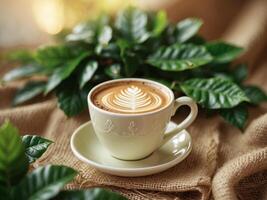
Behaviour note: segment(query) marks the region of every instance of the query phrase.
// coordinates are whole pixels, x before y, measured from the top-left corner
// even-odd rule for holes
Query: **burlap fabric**
[[[98,186],[110,188],[123,194],[131,199],[195,199],[199,200],[210,199],[228,200],[235,199],[253,200],[256,199],[267,199],[267,104],[250,109],[250,117],[248,125],[243,134],[238,130],[231,126],[226,124],[218,117],[208,118],[201,113],[192,126],[188,129],[193,139],[193,149],[190,155],[183,162],[172,168],[164,172],[146,177],[130,178],[125,178],[104,174],[86,165],[75,158],[70,149],[69,141],[72,133],[78,126],[90,119],[87,111],[74,118],[67,118],[62,111],[57,108],[56,102],[53,97],[45,98],[39,98],[26,105],[14,108],[10,107],[11,99],[17,88],[21,86],[23,81],[0,87],[0,124],[7,118],[16,125],[23,134],[29,133],[42,135],[54,141],[50,148],[34,166],[49,164],[61,164],[71,166],[80,172],[78,176],[73,183],[69,184],[67,188],[71,189],[88,188]],[[242,42],[247,49],[247,55],[248,61],[255,63],[248,82],[256,84],[260,86],[267,91],[267,59],[264,55],[267,51],[258,50],[258,40],[253,40],[253,34],[247,37],[252,37],[251,41],[247,43]],[[224,38],[230,41],[235,41],[235,35],[228,31]],[[0,75],[8,70],[8,66],[0,67]],[[265,28],[260,27],[259,32],[266,36],[266,25]],[[263,36],[260,44],[266,44]],[[179,122],[179,114],[174,120]],[[253,52],[258,51],[257,55]]]

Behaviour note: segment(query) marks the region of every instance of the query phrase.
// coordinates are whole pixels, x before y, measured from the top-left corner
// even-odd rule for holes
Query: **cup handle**
[[[193,121],[194,121],[196,117],[198,112],[198,108],[196,103],[189,97],[184,96],[184,97],[177,98],[174,103],[174,106],[171,117],[172,116],[174,116],[177,109],[182,106],[185,105],[189,106],[190,108],[190,114],[179,124],[171,131],[164,134],[163,142],[162,142],[161,146],[163,145],[173,137],[181,131],[191,125]]]

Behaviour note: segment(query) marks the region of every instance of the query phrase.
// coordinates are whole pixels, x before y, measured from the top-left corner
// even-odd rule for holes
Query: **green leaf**
[[[221,72],[221,74],[219,71],[218,73],[214,73],[213,76],[217,78],[225,79],[232,82],[235,81],[233,77],[233,76],[230,75],[226,73]]]
[[[108,16],[104,15],[100,15],[97,19],[93,21],[85,22],[79,24],[73,29],[72,33],[66,36],[66,40],[69,41],[82,41],[90,44],[94,44],[98,43],[100,46],[107,45],[111,39],[112,37],[112,30],[110,26],[108,24],[109,20]]]
[[[126,50],[122,56],[122,58],[124,65],[124,69],[125,75],[126,77],[130,77],[134,75],[136,72],[140,64],[140,59],[137,54],[133,53],[135,52],[128,51]]]
[[[117,41],[117,43],[120,49],[120,55],[124,65],[123,66],[123,70],[124,74],[126,77],[130,77],[135,74],[141,62],[139,57],[136,53],[131,50],[130,49],[130,45],[128,41],[121,39]]]
[[[98,43],[96,47],[95,46],[95,51],[97,55],[100,55],[104,47],[107,46],[112,37],[112,30],[110,26],[105,25],[105,26],[99,28],[96,34],[97,39]]]
[[[103,189],[97,188],[95,188],[93,189],[81,191],[63,191],[54,199],[57,200],[126,200],[126,198],[116,193]]]
[[[13,195],[14,195],[14,199],[40,200],[46,200],[55,197],[60,191],[64,186],[66,184],[72,180],[76,176],[77,172],[73,169],[65,166],[48,165],[46,166],[37,168],[33,172],[29,174],[15,187]]]
[[[64,66],[57,68],[49,79],[45,90],[45,94],[49,93],[51,91],[57,87],[60,83],[71,75],[71,74],[82,60],[89,55],[89,52],[84,52],[84,53],[77,57],[71,60],[65,62]]]
[[[109,58],[110,60],[110,58],[118,60],[120,60],[120,49],[117,44],[113,43],[109,43],[106,47],[105,45],[101,50],[101,52],[100,56],[104,58]]]
[[[22,78],[29,77],[41,71],[42,69],[43,68],[37,65],[32,64],[30,65],[22,66],[14,69],[8,72],[3,76],[2,80],[6,82],[16,80]]]
[[[20,137],[18,131],[10,122],[6,121],[0,128],[0,186],[3,190],[3,188],[8,188],[13,185],[19,182],[22,177],[27,173],[28,169],[28,161],[25,155],[25,149]]]
[[[15,50],[17,51],[13,51],[9,53],[8,52],[7,59],[10,61],[17,62],[21,63],[26,64],[30,63],[35,62],[35,58],[33,53],[27,50]]]
[[[106,75],[113,79],[115,79],[122,78],[121,71],[122,71],[121,66],[120,64],[113,64],[111,65],[106,67],[104,72],[105,72]]]
[[[128,41],[124,39],[118,39],[116,42],[116,43],[118,46],[120,51],[120,55],[122,56],[126,49],[130,49],[131,45],[130,45],[129,41]]]
[[[108,81],[109,79],[104,72],[100,71],[102,72],[96,73],[95,74],[92,78],[88,83],[96,84],[101,83],[105,81]],[[84,86],[84,87],[88,86],[88,84]]]
[[[87,43],[93,43],[95,38],[95,24],[92,22],[83,22],[74,27],[73,32],[66,36],[66,40],[69,41],[83,41]]]
[[[167,47],[163,47],[158,50],[152,55],[148,58],[148,63],[162,70],[169,71],[182,71],[195,68],[208,63],[212,60],[212,56],[207,52],[206,48],[202,46],[198,46],[190,44],[176,44]]]
[[[78,114],[87,108],[87,100],[88,90],[87,90],[84,88],[83,90],[79,90],[75,88],[69,87],[66,86],[66,87],[60,89],[56,91],[56,93],[58,101],[58,105],[63,112],[68,116],[73,116]]]
[[[243,49],[234,45],[223,42],[217,41],[219,42],[215,42],[207,43],[206,46],[207,50],[209,51],[214,58],[213,62],[218,63],[226,63],[231,61],[240,56],[243,51]]]
[[[25,86],[17,91],[13,99],[12,105],[18,105],[23,103],[39,95],[45,91],[46,83],[46,81],[31,81],[33,82],[28,82]]]
[[[241,65],[236,66],[232,73],[232,75],[235,81],[239,83],[243,82],[247,77],[248,76],[248,72],[247,65],[243,64],[239,64]]]
[[[147,79],[155,81],[160,83],[170,88],[170,90],[172,86],[172,82],[168,80],[159,78],[151,77],[146,77]]]
[[[180,43],[182,43],[188,40],[194,36],[198,32],[200,28],[203,23],[200,19],[194,18],[188,18],[183,20],[179,22],[178,22],[175,28],[175,33],[176,41]]]
[[[30,163],[32,163],[42,156],[43,154],[47,149],[52,142],[53,144],[53,142],[47,139],[43,138],[39,136],[33,135],[25,135],[22,137],[22,141],[24,144],[26,149],[25,150],[26,156],[27,156]]]
[[[9,188],[9,189],[0,185],[0,191],[1,197],[0,195],[0,200],[13,200],[11,194],[12,196],[12,189]]]
[[[95,49],[96,53],[99,55],[100,55],[104,47],[105,47],[108,45],[112,38],[112,28],[108,25],[109,19],[110,18],[106,15],[103,15],[103,14],[96,20],[95,25],[96,23],[95,34],[95,40],[97,41],[97,45]]]
[[[166,12],[161,10],[162,11],[157,12],[154,22],[153,26],[152,35],[154,36],[158,36],[164,31],[168,24],[168,21]]]
[[[52,46],[42,47],[37,50],[36,57],[37,61],[43,66],[47,68],[53,69],[60,66],[64,65],[64,66],[73,60],[77,59],[82,55],[86,54],[84,49],[80,46],[71,46],[63,45],[60,45],[56,46]],[[89,52],[86,53],[89,54]]]
[[[98,42],[101,45],[107,45],[111,39],[112,37],[112,30],[110,26],[104,25],[106,26],[101,27],[97,34]]]
[[[80,83],[80,88],[83,88],[86,83],[92,78],[98,67],[98,65],[97,61],[89,61],[86,65],[84,69],[81,74],[81,76],[79,80],[80,81],[79,85]]]
[[[248,112],[247,108],[243,105],[240,105],[233,108],[227,109],[225,109],[219,110],[219,114],[228,122],[234,126],[238,128],[243,131],[248,117]]]
[[[202,36],[196,35],[194,36],[188,40],[187,39],[187,43],[192,43],[196,45],[203,45],[207,42],[206,41]]]
[[[230,108],[234,107],[242,102],[247,101],[248,103],[249,99],[246,96],[242,89],[236,84],[226,79],[217,78],[213,78],[205,79],[196,78],[194,79],[190,79],[180,84],[182,91],[188,96],[192,98],[198,103],[202,105],[203,107],[211,109]]]
[[[256,86],[250,85],[248,86],[244,86],[243,89],[247,97],[249,98],[251,103],[257,105],[263,102],[267,101],[267,96],[265,92],[258,87]]]
[[[117,29],[119,34],[125,39],[131,42],[137,43],[141,43],[147,40],[149,36],[149,33],[148,33],[146,28],[148,19],[146,13],[138,9],[133,7],[132,7],[127,8],[127,9],[120,11],[117,17],[115,22],[115,26]]]

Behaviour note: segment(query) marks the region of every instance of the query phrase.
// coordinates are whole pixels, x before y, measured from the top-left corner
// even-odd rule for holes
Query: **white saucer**
[[[103,172],[114,175],[121,176],[133,177],[150,175],[161,172],[170,168],[174,166],[186,158],[189,154],[192,148],[192,142],[189,133],[185,130],[182,131],[168,142],[149,156],[141,160],[133,161],[125,161],[117,159],[111,156],[108,151],[100,144],[94,132],[91,122],[87,122],[76,129],[71,138],[71,148],[75,156],[82,161],[95,168]],[[167,131],[172,130],[176,125],[174,122],[170,122],[168,125]]]

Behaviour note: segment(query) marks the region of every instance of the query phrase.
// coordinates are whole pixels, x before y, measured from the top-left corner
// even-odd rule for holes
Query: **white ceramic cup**
[[[198,108],[195,102],[190,97],[180,97],[175,99],[172,91],[167,87],[157,82],[145,79],[128,78],[126,79],[120,79],[104,82],[94,87],[88,95],[88,102],[90,115],[94,130],[100,142],[110,153],[114,157],[125,160],[134,160],[141,159],[149,155],[158,148],[168,141],[182,130],[187,128],[194,120],[197,116]],[[157,88],[160,88],[169,98],[168,104],[157,110],[149,112],[132,114],[116,113],[104,110],[96,106],[91,99],[94,93],[103,87],[115,82],[121,82],[123,81],[127,82],[134,81],[146,82]],[[173,130],[171,132],[165,133],[166,127],[171,118],[179,107],[184,105],[189,106],[191,110],[189,115]]]

